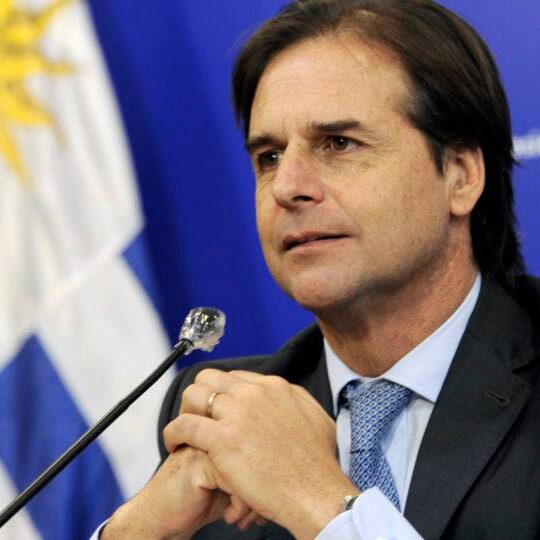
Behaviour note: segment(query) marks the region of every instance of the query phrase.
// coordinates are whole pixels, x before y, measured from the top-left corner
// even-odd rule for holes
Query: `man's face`
[[[411,125],[403,113],[408,97],[406,78],[400,64],[387,53],[347,36],[327,36],[303,42],[281,52],[264,71],[253,102],[248,145],[255,171],[257,220],[262,247],[269,269],[282,288],[298,302],[316,313],[361,303],[364,299],[398,289],[437,266],[436,262],[447,255],[450,223],[450,190],[444,176],[438,173],[423,135]]]

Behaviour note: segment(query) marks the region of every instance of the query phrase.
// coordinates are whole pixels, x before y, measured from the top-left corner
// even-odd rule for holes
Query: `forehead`
[[[251,111],[250,134],[264,127],[259,125],[280,116],[284,120],[302,116],[317,116],[316,121],[332,121],[336,116],[347,117],[352,114],[361,115],[363,121],[374,120],[383,113],[400,113],[404,110],[409,94],[408,80],[399,60],[388,50],[346,34],[323,36],[306,40],[292,46],[279,53],[268,65],[261,76],[254,98]]]

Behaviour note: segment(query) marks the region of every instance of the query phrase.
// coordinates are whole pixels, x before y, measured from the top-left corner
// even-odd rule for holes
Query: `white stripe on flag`
[[[29,516],[23,508],[19,513],[0,529],[0,540],[12,540],[16,539],[25,540],[30,540],[39,539],[40,537]],[[1,461],[0,462],[0,501],[11,501],[17,494],[17,492]]]
[[[142,381],[166,354],[168,349],[156,345],[165,341],[159,324],[145,294],[125,262],[117,258],[105,263],[58,306],[47,314],[38,331],[39,338],[70,393],[76,397],[79,408],[89,423],[93,423],[137,384]],[[159,383],[125,413],[100,439],[112,464],[124,493],[130,497],[148,479],[158,463],[156,432],[158,406],[169,383],[168,379]]]

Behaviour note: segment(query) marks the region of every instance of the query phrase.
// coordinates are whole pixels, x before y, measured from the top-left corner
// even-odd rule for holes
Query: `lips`
[[[340,239],[345,237],[345,235],[322,232],[304,232],[302,233],[298,233],[285,236],[283,243],[283,247],[284,251],[289,251],[299,246],[309,244],[314,244],[318,242]]]

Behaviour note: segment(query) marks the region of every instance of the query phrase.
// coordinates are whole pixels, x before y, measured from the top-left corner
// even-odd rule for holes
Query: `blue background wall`
[[[265,268],[256,237],[253,204],[254,183],[230,107],[229,76],[234,56],[242,37],[282,6],[282,0],[121,0],[90,0],[96,27],[111,72],[130,141],[147,222],[145,239],[156,281],[148,286],[173,340],[186,312],[194,305],[217,305],[228,314],[228,334],[213,356],[224,356],[272,351],[297,330],[313,319],[285,297],[272,281]],[[464,16],[485,38],[497,57],[510,99],[519,154],[526,158],[515,176],[518,213],[529,271],[540,275],[540,219],[536,210],[540,195],[540,91],[540,5],[537,0],[446,0],[444,4]]]

